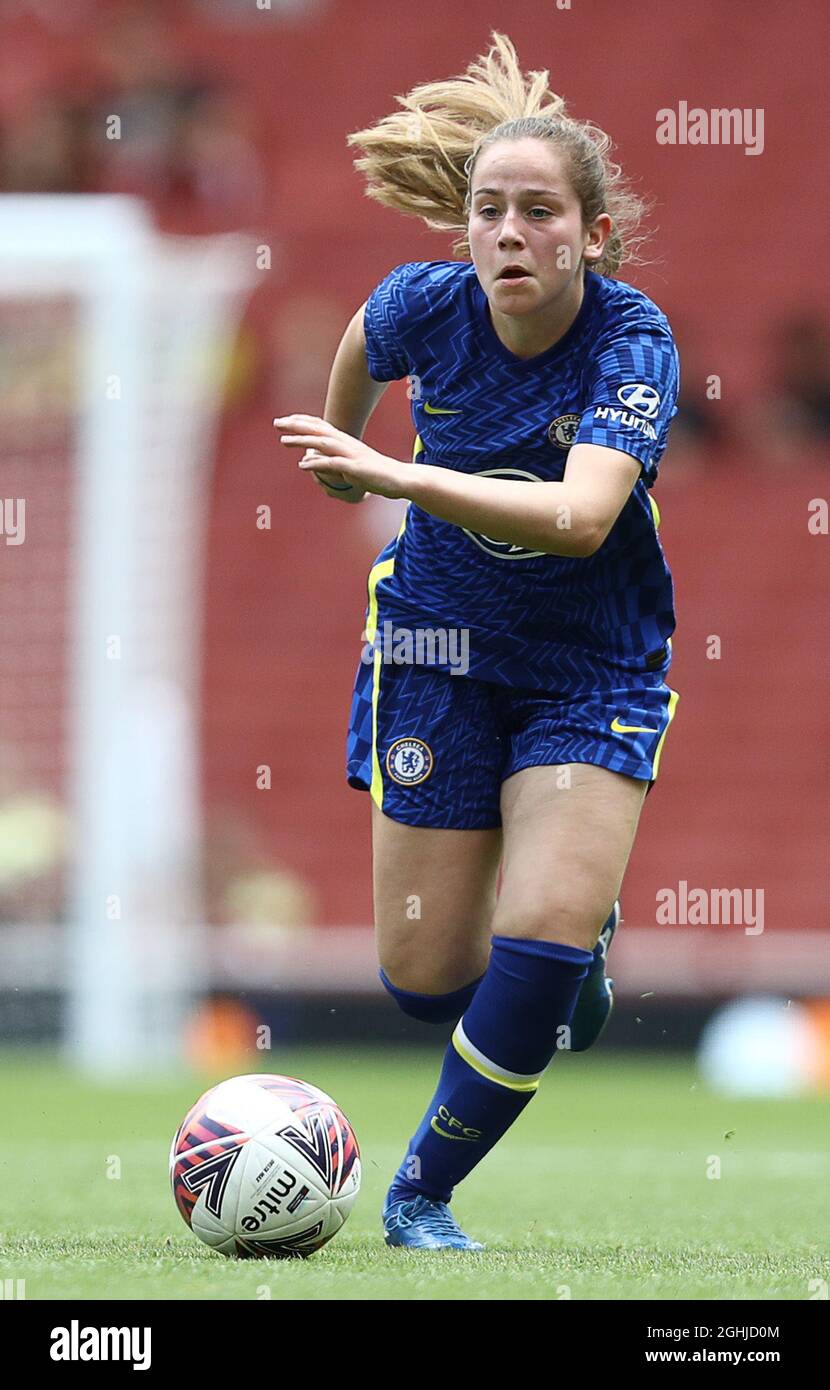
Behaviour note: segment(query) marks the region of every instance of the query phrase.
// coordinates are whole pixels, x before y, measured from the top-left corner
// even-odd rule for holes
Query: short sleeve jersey
[[[582,305],[571,327],[553,347],[529,359],[520,359],[501,343],[491,321],[488,303],[471,262],[410,262],[394,268],[368,297],[364,318],[368,369],[377,382],[409,377],[412,419],[416,434],[413,458],[421,465],[532,482],[562,480],[569,448],[582,441],[620,450],[641,463],[640,477],[606,540],[592,557],[563,557],[532,551],[438,519],[411,502],[400,535],[382,551],[370,592],[377,622],[412,628],[467,630],[470,675],[514,686],[542,690],[588,688],[667,669],[674,621],[673,586],[657,532],[657,516],[650,495],[676,406],[680,365],[667,317],[647,296],[630,286],[587,271]]]

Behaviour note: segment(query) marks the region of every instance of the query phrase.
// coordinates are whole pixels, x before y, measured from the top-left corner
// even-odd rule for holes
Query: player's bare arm
[[[323,419],[359,440],[371,415],[386,389],[388,383],[378,383],[368,373],[363,325],[365,302],[358,309],[348,324],[337,350],[331,369],[323,413]],[[315,479],[327,494],[339,500],[352,503],[361,501],[367,490],[356,481],[348,479],[335,470],[328,470],[324,473],[313,469]],[[307,452],[306,463],[312,463],[317,456],[313,448]]]
[[[276,419],[275,424],[292,432],[280,436],[286,446],[313,448],[312,458],[304,457],[299,466],[308,470],[321,454],[329,458],[332,469],[323,471],[323,477],[337,475],[367,491],[394,498],[407,498],[438,518],[505,542],[554,555],[577,557],[591,556],[603,544],[640,475],[640,462],[621,451],[593,444],[579,444],[571,448],[563,481],[545,481],[529,488],[528,483],[474,475],[387,458],[316,417],[296,415]]]

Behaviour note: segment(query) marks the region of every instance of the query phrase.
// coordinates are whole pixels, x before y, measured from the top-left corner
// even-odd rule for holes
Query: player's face
[[[574,285],[583,263],[598,259],[607,236],[608,217],[596,219],[600,226],[584,227],[580,202],[565,172],[565,160],[551,141],[533,138],[500,142],[483,151],[475,165],[468,230],[472,259],[481,284],[493,308],[502,314],[521,316],[538,312]],[[504,275],[506,266],[517,265],[527,271],[524,276]]]

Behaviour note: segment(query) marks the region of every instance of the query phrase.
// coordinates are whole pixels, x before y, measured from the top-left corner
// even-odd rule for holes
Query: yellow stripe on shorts
[[[382,655],[381,651],[375,650],[373,658],[372,702],[372,776],[370,790],[371,796],[378,808],[382,810],[383,798],[383,781],[377,751],[377,713]],[[395,558],[394,554],[389,558],[373,566],[370,572],[368,582],[369,609],[366,627],[366,641],[371,644],[376,640],[378,619],[377,586],[380,581],[390,576],[394,572]],[[405,527],[408,510],[407,506],[396,539],[400,539]]]
[[[668,715],[666,727],[661,736],[656,749],[652,767],[652,780],[656,779],[661,755],[664,742],[674,715],[679,698],[679,693],[670,688],[670,696],[667,713]]]

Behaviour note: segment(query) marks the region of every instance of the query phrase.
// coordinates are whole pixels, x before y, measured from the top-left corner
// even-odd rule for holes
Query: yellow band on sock
[[[535,1092],[539,1085],[542,1074],[526,1075],[515,1073],[500,1067],[475,1047],[466,1036],[461,1022],[459,1022],[452,1036],[452,1043],[459,1055],[472,1069],[489,1080],[517,1092]]]

